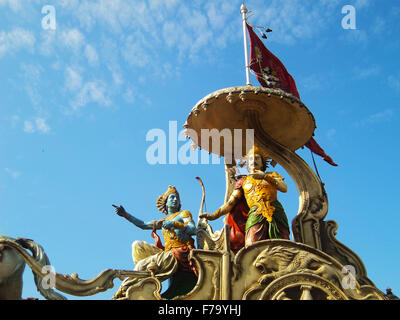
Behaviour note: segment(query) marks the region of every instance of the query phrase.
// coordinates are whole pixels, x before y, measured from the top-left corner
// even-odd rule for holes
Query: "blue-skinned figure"
[[[173,283],[179,282],[178,275],[191,279],[189,282],[193,284],[194,279],[193,276],[197,274],[196,270],[189,259],[190,250],[194,248],[194,241],[193,237],[197,230],[190,211],[186,210],[181,210],[181,203],[179,193],[175,187],[169,186],[166,192],[159,197],[156,202],[157,208],[167,216],[160,220],[154,220],[145,222],[130,214],[125,210],[123,206],[113,206],[118,215],[125,218],[136,226],[144,230],[153,230],[153,235],[156,239],[156,245],[152,245],[144,241],[134,241],[132,245],[132,256],[135,266],[134,270],[139,271],[149,271],[149,267],[154,268],[161,274],[166,267],[171,265],[171,259],[175,259],[178,263],[178,272],[172,280],[170,287],[173,287]],[[164,247],[154,231],[161,230],[164,237]],[[184,293],[188,290],[181,287],[180,293]],[[176,291],[171,295],[176,296]],[[164,295],[167,299],[169,297]]]

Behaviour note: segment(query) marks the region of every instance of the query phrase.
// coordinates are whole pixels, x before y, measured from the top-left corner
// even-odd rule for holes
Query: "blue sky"
[[[150,165],[146,160],[146,151],[151,144],[145,137],[155,127],[168,132],[169,121],[177,121],[180,131],[193,105],[207,94],[223,88],[245,84],[244,61],[240,1],[135,0],[53,1],[0,0],[0,234],[33,239],[43,246],[57,272],[78,274],[83,279],[92,278],[106,268],[132,269],[131,244],[133,240],[144,240],[153,243],[150,232],[140,230],[115,214],[111,204],[122,204],[129,212],[146,221],[162,218],[155,205],[156,198],[172,184],[180,191],[183,208],[191,211],[197,220],[201,191],[195,176],[202,176],[206,189],[206,205],[210,213],[223,203],[225,189],[223,165]],[[316,139],[339,166],[334,168],[317,157],[317,164],[328,194],[329,210],[327,218],[339,222],[337,238],[360,256],[366,266],[369,278],[383,291],[390,285],[399,295],[400,283],[398,276],[400,243],[397,237],[400,220],[398,208],[399,153],[400,43],[400,3],[395,0],[307,0],[264,1],[250,0],[245,4],[252,13],[249,22],[274,29],[265,44],[281,60],[295,79],[301,97],[316,119]],[[279,173],[286,178],[289,192],[279,196],[291,221],[298,212],[298,194],[292,179],[278,166]],[[56,30],[44,30],[41,23],[44,16],[41,12],[44,5],[53,5],[56,10]],[[356,10],[356,30],[342,29],[343,5],[353,5]],[[26,268],[23,296],[43,298],[36,292],[31,272]],[[115,279],[115,288],[89,299],[109,299],[120,284]],[[309,150],[297,150],[298,154],[312,166]],[[211,224],[216,230],[222,227],[222,220]],[[252,84],[259,85],[253,76]]]

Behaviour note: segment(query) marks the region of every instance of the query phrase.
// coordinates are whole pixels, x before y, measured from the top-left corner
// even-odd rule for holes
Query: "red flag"
[[[255,33],[250,25],[247,24],[250,40],[251,53],[250,56],[250,67],[255,73],[255,74],[262,87],[279,88],[286,92],[291,94],[300,99],[294,79],[287,71],[285,67],[279,59],[269,51]]]
[[[261,86],[271,88],[279,88],[286,92],[291,94],[300,99],[300,97],[293,77],[289,74],[282,62],[266,48],[264,44],[255,33],[250,25],[247,23],[247,28],[249,33],[251,50],[250,59],[250,67],[255,73],[255,75],[261,85]],[[312,137],[305,145],[308,148],[314,153],[322,157],[327,162],[333,166],[338,166],[325,152]]]
[[[325,153],[325,152],[314,139],[315,138],[311,138],[306,144],[305,146],[311,150],[314,153],[320,156],[327,162],[333,166],[338,166],[332,159],[332,158]]]

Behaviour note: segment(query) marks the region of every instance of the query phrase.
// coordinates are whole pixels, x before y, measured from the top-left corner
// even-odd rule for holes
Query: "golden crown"
[[[177,190],[174,186],[168,186],[168,188],[166,192],[157,198],[156,205],[158,209],[158,210],[165,214],[167,214],[166,203],[169,195],[174,194],[179,194]]]
[[[258,154],[262,157],[265,163],[268,164],[270,161],[271,160],[267,153],[265,153],[265,151],[263,149],[256,145],[253,145],[253,146],[249,151],[246,156],[247,159],[250,155]]]

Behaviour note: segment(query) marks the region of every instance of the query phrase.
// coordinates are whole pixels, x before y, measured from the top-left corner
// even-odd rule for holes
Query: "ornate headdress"
[[[174,194],[179,194],[177,190],[174,186],[168,186],[168,188],[166,192],[157,198],[156,205],[158,209],[158,210],[165,214],[167,214],[166,203],[169,196],[169,195]]]
[[[258,154],[262,156],[264,160],[265,159],[270,159],[268,155],[265,153],[263,149],[256,145],[253,145],[253,146],[248,152],[246,156],[247,159],[251,154]]]
[[[252,145],[254,146],[250,149],[245,157],[247,160],[251,154],[258,154],[262,157],[265,164],[267,167],[270,163],[271,165],[272,160],[269,156],[263,149],[256,145]]]

